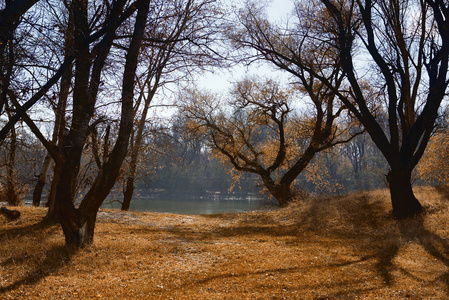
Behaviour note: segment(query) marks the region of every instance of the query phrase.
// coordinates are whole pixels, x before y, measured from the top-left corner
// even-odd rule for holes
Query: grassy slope
[[[148,213],[124,213],[107,210],[100,212],[94,245],[71,255],[65,250],[60,226],[39,223],[45,213],[44,209],[20,207],[22,218],[10,223],[0,216],[0,299],[90,299],[94,298],[117,299],[268,299],[367,298],[427,298],[446,299],[449,293],[449,211],[447,206],[448,192],[430,187],[416,189],[417,195],[428,211],[424,218],[398,224],[389,215],[390,207],[387,191],[375,191],[336,198],[307,200],[284,209],[266,212],[196,216]]]

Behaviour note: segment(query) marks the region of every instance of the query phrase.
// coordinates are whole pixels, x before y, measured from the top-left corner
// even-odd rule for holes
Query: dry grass
[[[417,190],[417,196],[426,205],[427,213],[424,218],[398,223],[389,216],[390,206],[386,190],[328,199],[311,199],[276,211],[205,216],[188,216],[169,214],[118,212],[107,210],[100,212],[94,245],[73,254],[64,249],[63,237],[59,226],[40,223],[45,213],[44,209],[20,207],[22,217],[19,221],[8,222],[0,217],[0,299],[185,299],[313,299],[354,298],[383,299],[400,298],[447,299],[449,295],[449,213],[447,205],[448,190],[426,187]]]

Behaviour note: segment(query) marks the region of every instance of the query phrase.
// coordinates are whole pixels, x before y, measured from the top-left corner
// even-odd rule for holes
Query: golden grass
[[[18,207],[23,216],[17,221],[9,222],[0,216],[0,299],[252,299],[395,299],[447,299],[449,295],[449,211],[447,207],[448,190],[426,187],[416,189],[416,194],[426,207],[427,213],[424,217],[399,223],[390,217],[390,205],[387,191],[383,190],[325,199],[309,199],[286,208],[272,211],[204,216],[189,216],[169,214],[123,212],[104,210],[99,213],[94,244],[75,253],[69,253],[64,247],[62,232],[59,226],[41,223],[46,209],[38,208]]]

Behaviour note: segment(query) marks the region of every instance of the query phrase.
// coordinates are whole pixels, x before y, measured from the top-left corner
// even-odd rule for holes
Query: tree
[[[64,146],[64,161],[56,193],[56,210],[65,236],[66,244],[73,247],[81,247],[93,241],[96,215],[99,208],[117,179],[122,163],[126,155],[134,118],[133,107],[134,80],[137,68],[139,52],[144,35],[149,8],[149,1],[141,0],[136,2],[137,14],[131,39],[126,55],[121,98],[121,114],[119,132],[114,146],[107,160],[103,164],[92,186],[83,199],[78,209],[74,207],[73,198],[74,179],[78,173],[81,155],[88,132],[88,125],[93,115],[102,70],[114,40],[121,13],[126,1],[116,1],[110,11],[110,16],[105,25],[107,27],[104,39],[100,42],[98,52],[91,67],[89,44],[84,41],[90,34],[87,11],[88,7],[85,1],[76,2],[72,3],[74,12],[75,28],[74,48],[80,54],[75,62],[75,83],[73,97],[73,118],[69,134]]]
[[[136,78],[139,68],[139,63],[148,41],[169,45],[178,39],[176,35],[168,35],[164,22],[157,22],[160,15],[158,11],[150,7],[148,0],[139,0],[131,5],[137,12],[137,16],[128,19],[132,27],[119,27],[122,22],[122,16],[128,9],[124,9],[125,1],[116,1],[109,10],[109,16],[104,20],[105,33],[102,40],[91,49],[85,38],[90,36],[90,31],[87,12],[89,7],[85,1],[77,2],[73,8],[75,28],[74,47],[76,53],[73,98],[73,116],[69,133],[64,145],[64,161],[56,193],[56,209],[68,245],[78,247],[90,244],[93,240],[97,211],[114,185],[120,173],[121,167],[127,154],[134,121],[134,94]],[[118,130],[114,145],[103,161],[92,185],[76,209],[73,203],[74,180],[77,176],[80,165],[80,160],[87,137],[90,131],[90,122],[94,116],[96,102],[104,70],[111,67],[105,63],[108,57],[121,57],[114,55],[121,50],[125,57],[119,102],[121,107]],[[176,28],[181,28],[179,33],[184,33],[182,29],[184,22],[190,21],[192,16],[182,14],[184,9],[188,11],[190,7],[197,7],[193,14],[200,16],[206,7],[214,2],[188,0],[180,3],[170,12],[180,14],[175,16],[176,21]],[[195,40],[191,41],[192,35],[178,37],[182,45],[177,51],[181,52],[195,44]],[[208,29],[201,22],[200,26],[193,26],[193,32],[201,34]],[[131,32],[122,39],[116,33],[129,31]],[[122,60],[108,62],[112,65],[116,62],[120,65]],[[95,58],[92,62],[90,58],[93,54]],[[165,65],[158,64],[159,69]],[[207,36],[204,41],[209,41]]]
[[[389,164],[390,169],[387,175],[389,184],[394,217],[398,219],[410,217],[422,212],[422,206],[412,192],[411,175],[423,154],[433,130],[439,107],[446,93],[448,83],[447,76],[449,52],[449,20],[445,17],[449,8],[445,1],[351,1],[345,0],[337,1],[323,0],[298,3],[296,7],[297,23],[283,31],[275,30],[268,26],[260,27],[261,33],[250,33],[244,36],[242,45],[257,50],[260,56],[273,62],[281,68],[288,70],[293,66],[302,72],[307,72],[314,75],[316,79],[328,87],[363,125]],[[304,59],[312,50],[320,51],[323,43],[331,47],[337,55],[333,58],[341,64],[344,77],[344,83],[337,85],[314,70]],[[385,131],[377,118],[377,108],[380,104],[388,113],[388,127]],[[374,92],[374,102],[370,101],[372,97],[366,93],[367,89]],[[292,39],[299,43],[291,43]]]
[[[17,135],[16,132],[15,127],[13,127],[10,134],[10,143],[8,151],[8,157],[6,167],[6,178],[4,186],[4,196],[9,204],[15,206],[19,205],[21,201],[18,194],[17,188],[17,184],[15,168],[16,162]],[[10,119],[10,115],[8,111],[8,116]]]
[[[141,108],[140,118],[132,135],[128,166],[123,191],[123,197],[122,210],[128,210],[133,196],[138,162],[142,146],[143,135],[150,106],[158,90],[165,85],[176,83],[177,84],[185,77],[185,73],[203,69],[207,66],[218,64],[215,55],[208,49],[210,42],[208,41],[214,34],[214,23],[208,23],[216,17],[217,12],[209,1],[179,1],[181,2],[168,3],[159,6],[157,12],[153,12],[155,16],[154,22],[160,25],[148,29],[150,37],[144,39],[145,47],[142,52],[141,64],[146,66],[143,72],[137,76],[140,93],[136,105],[136,113]]]
[[[348,81],[355,101],[351,102],[339,91],[340,100],[351,105],[351,110],[364,125],[370,135],[385,157],[391,168],[386,177],[389,184],[394,216],[398,219],[407,218],[422,212],[422,206],[413,194],[411,183],[411,173],[423,155],[433,130],[438,111],[447,89],[447,75],[449,55],[449,20],[443,17],[448,7],[443,1],[387,1],[343,4],[323,1],[332,20],[337,27],[338,40],[335,46],[339,48],[340,54]],[[361,79],[357,74],[353,48],[357,37],[366,49],[375,67],[375,77],[382,86],[378,87],[388,108],[388,133],[383,130],[369,109],[360,84]],[[354,25],[361,22],[361,27]],[[411,10],[416,11],[412,15]],[[416,13],[419,17],[415,19]]]
[[[56,212],[64,232],[67,245],[79,247],[92,242],[97,210],[116,181],[128,149],[135,113],[145,105],[134,105],[134,93],[136,76],[142,76],[142,70],[152,70],[151,79],[158,79],[145,87],[153,94],[153,88],[159,86],[159,77],[168,57],[157,53],[176,53],[179,61],[188,61],[188,54],[195,54],[201,63],[211,51],[209,29],[212,20],[210,12],[205,16],[204,11],[213,5],[213,1],[197,1],[189,0],[166,3],[151,3],[147,0],[87,1],[82,0],[64,1],[45,1],[33,6],[37,1],[7,1],[0,14],[0,36],[9,43],[1,45],[2,73],[2,100],[0,110],[8,104],[10,117],[0,131],[0,143],[4,141],[19,120],[23,120],[48,151],[55,163],[54,176],[49,198],[50,206],[49,213]],[[97,164],[96,175],[91,168],[88,173],[96,177],[77,209],[74,203],[87,146],[95,147],[104,144],[104,155],[93,155]],[[47,139],[27,111],[43,98],[55,108],[56,115],[51,140]],[[97,125],[116,116],[116,135],[105,134],[105,141],[99,141]],[[43,179],[36,187],[36,204],[41,196]],[[139,62],[144,53],[154,56],[151,62]],[[23,51],[25,59],[19,62],[15,46]],[[120,112],[114,116],[107,110],[112,107]],[[113,89],[107,90],[109,82],[114,82]],[[45,178],[45,165],[40,177]],[[143,64],[158,62],[148,67]],[[174,63],[173,73],[178,71]],[[59,90],[55,87],[60,79]],[[71,108],[68,114],[65,107]],[[189,33],[184,31],[189,26]]]
[[[69,65],[62,75],[59,84],[59,90],[57,93],[57,102],[52,104],[52,108],[55,114],[53,130],[50,143],[57,151],[58,155],[56,157],[54,152],[49,151],[42,162],[42,167],[33,194],[33,206],[39,206],[41,201],[42,192],[45,185],[48,171],[53,160],[55,164],[53,168],[53,177],[51,187],[48,196],[47,205],[49,209],[47,216],[50,219],[54,219],[54,206],[56,185],[59,179],[59,176],[62,165],[62,146],[66,129],[66,108],[70,91],[73,76],[72,65]],[[66,3],[64,8],[68,13],[66,24],[56,23],[53,27],[59,27],[64,33],[64,43],[62,52],[64,53],[64,60],[67,60],[73,52],[74,21],[72,11]],[[63,13],[57,10],[54,14]],[[52,12],[57,9],[54,6]]]
[[[282,87],[277,83],[271,80],[259,81],[246,79],[236,84],[232,94],[232,100],[227,103],[233,108],[232,114],[228,114],[222,109],[226,104],[215,101],[211,96],[192,91],[189,95],[181,96],[190,100],[184,104],[182,109],[188,118],[192,120],[191,125],[195,131],[203,128],[209,137],[211,146],[237,170],[257,174],[261,179],[264,186],[278,202],[280,206],[286,206],[293,198],[292,184],[298,175],[302,172],[317,153],[336,144],[341,142],[340,138],[343,131],[334,127],[334,121],[341,113],[342,109],[334,111],[333,104],[333,97],[324,86],[302,85],[312,99],[315,110],[307,117],[299,119],[293,115],[291,105],[293,91]],[[304,146],[300,147],[299,142],[303,142]]]

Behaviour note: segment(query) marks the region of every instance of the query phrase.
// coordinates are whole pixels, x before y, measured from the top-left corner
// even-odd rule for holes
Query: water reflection
[[[239,212],[257,210],[262,208],[266,205],[266,200],[254,197],[239,198],[233,197],[226,198],[220,197],[193,197],[171,196],[173,197],[155,198],[145,198],[133,199],[130,206],[130,210],[135,211],[145,211],[194,215],[205,214],[213,214],[227,212]],[[106,200],[102,207],[105,208],[113,208],[120,209],[121,205],[118,201],[111,201]]]

